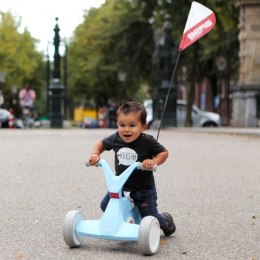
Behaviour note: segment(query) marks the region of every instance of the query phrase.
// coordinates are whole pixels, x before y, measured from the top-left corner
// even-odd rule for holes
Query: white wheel
[[[84,220],[84,217],[82,213],[76,210],[72,210],[67,213],[64,220],[63,229],[63,237],[66,244],[71,247],[79,247],[81,244],[83,240],[83,237],[77,234],[76,231],[76,226],[79,221]]]
[[[141,253],[145,255],[151,255],[157,252],[159,246],[160,238],[160,225],[156,217],[148,216],[143,218],[140,224],[140,226],[138,236],[138,246]]]

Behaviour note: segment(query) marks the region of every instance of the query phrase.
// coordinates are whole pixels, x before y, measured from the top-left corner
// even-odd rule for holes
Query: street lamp
[[[164,105],[168,90],[170,87],[172,70],[173,66],[173,52],[172,54],[173,49],[173,45],[171,33],[172,31],[172,27],[171,16],[168,14],[165,15],[164,30],[164,34],[163,57],[163,76],[159,92],[159,99],[158,106],[161,111],[162,107],[162,103]],[[176,89],[172,86],[172,91],[169,96],[167,104],[165,109],[163,121],[163,126],[176,126],[177,124],[176,113]]]
[[[49,47],[47,44],[47,52],[46,59],[47,57],[46,66],[46,112],[48,116],[49,114],[49,93],[50,79],[50,75],[51,71],[50,66],[49,51]]]
[[[229,123],[229,89],[227,80],[225,80],[225,72],[228,65],[227,59],[223,56],[221,55],[217,57],[216,61],[216,65],[219,76],[218,85],[218,99],[220,99],[219,102],[218,106],[219,108],[219,112],[222,118],[222,121],[223,125],[228,125]]]
[[[119,82],[123,83],[122,84],[122,87],[120,92],[121,96],[121,99],[125,99],[126,98],[126,94],[125,83],[124,85],[126,78],[126,72],[122,71],[119,71],[118,74],[118,78]]]
[[[59,47],[60,43],[60,38],[59,33],[60,29],[58,25],[58,18],[56,18],[56,24],[54,30],[54,61],[53,78],[51,84],[50,84],[48,93],[49,95],[49,110],[50,124],[51,128],[62,128],[63,126],[63,118],[64,110],[63,112],[64,104],[63,106],[64,100],[64,87],[61,83],[60,61]]]
[[[161,86],[161,88],[168,88],[170,83],[171,76],[172,60],[172,40],[171,35],[172,27],[171,18],[169,14],[166,14],[165,16],[164,29],[164,45],[163,54],[164,52],[163,59],[163,65],[164,63],[163,70],[163,78]]]

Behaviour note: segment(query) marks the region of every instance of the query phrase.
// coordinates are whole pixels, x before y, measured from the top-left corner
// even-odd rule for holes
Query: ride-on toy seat
[[[115,175],[105,160],[101,159],[99,163],[95,166],[101,166],[103,170],[110,195],[110,200],[105,211],[100,220],[85,220],[83,214],[77,210],[69,211],[65,216],[63,228],[63,236],[66,244],[71,247],[79,247],[82,243],[84,237],[92,237],[113,240],[138,241],[138,246],[141,253],[145,255],[150,255],[156,253],[159,247],[160,235],[160,226],[157,218],[150,216],[145,217],[142,219],[136,206],[131,202],[129,198],[122,195],[122,189],[124,184],[135,169],[143,169],[141,162],[136,162],[131,165],[119,176]]]

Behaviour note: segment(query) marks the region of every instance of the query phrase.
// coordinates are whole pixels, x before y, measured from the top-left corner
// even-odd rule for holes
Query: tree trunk
[[[195,89],[196,81],[196,70],[198,62],[198,55],[199,47],[198,43],[194,43],[193,54],[192,66],[191,69],[187,87],[187,103],[186,112],[185,127],[191,127],[193,123],[192,118],[192,108],[194,100]]]

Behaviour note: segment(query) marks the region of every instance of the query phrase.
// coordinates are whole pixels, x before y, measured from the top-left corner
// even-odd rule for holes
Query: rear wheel
[[[143,218],[140,224],[139,232],[138,237],[138,246],[141,253],[145,255],[151,255],[157,252],[159,246],[160,238],[160,225],[156,217],[148,216]]]
[[[82,220],[84,220],[84,217],[82,213],[76,210],[72,210],[67,213],[64,220],[63,229],[63,237],[66,244],[71,247],[78,247],[82,244],[83,238],[83,237],[78,234],[77,235],[76,228],[77,224]]]

